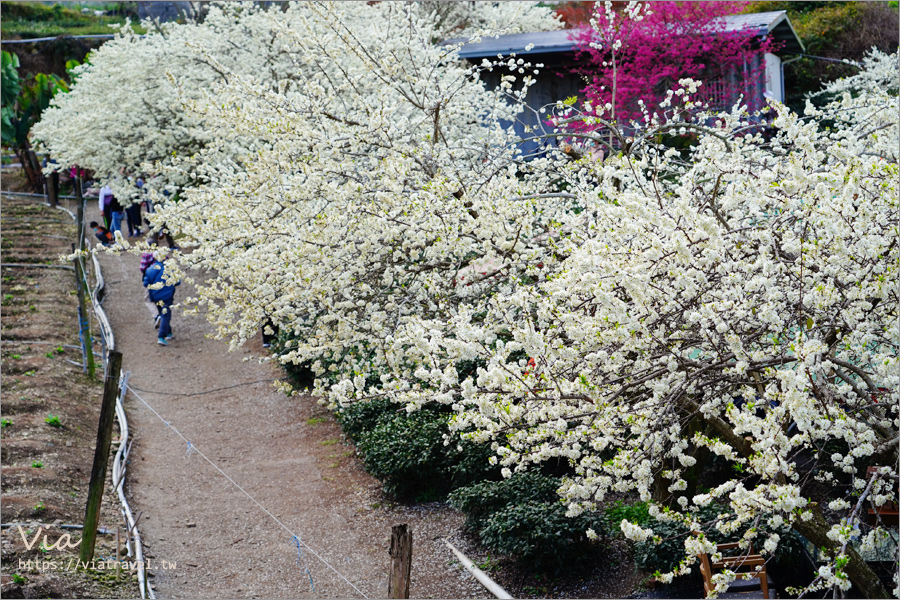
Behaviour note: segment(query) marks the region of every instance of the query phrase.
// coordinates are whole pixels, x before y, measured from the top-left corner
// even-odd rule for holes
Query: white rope
[[[359,589],[325,559],[317,553],[294,532],[254,498],[217,465],[204,454],[189,440],[167,421],[129,385],[127,389],[169,428],[184,441],[188,444],[190,452],[198,454],[254,503],[267,515],[277,523],[321,562],[336,574],[364,598],[369,597]]]
[[[131,547],[128,540],[134,538],[134,557],[138,566],[137,570],[138,582],[141,598],[147,598],[155,600],[156,596],[147,576],[142,543],[140,533],[136,525],[137,520],[134,516],[125,496],[123,486],[130,445],[128,444],[129,430],[124,408],[123,401],[130,372],[125,372],[120,379],[119,389],[116,400],[116,415],[119,421],[120,437],[119,447],[113,461],[112,481],[121,504],[120,511],[129,532],[126,536],[126,546],[131,556]]]

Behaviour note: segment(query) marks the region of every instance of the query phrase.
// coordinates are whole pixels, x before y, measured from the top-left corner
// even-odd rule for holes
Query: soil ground
[[[38,204],[35,200],[3,197],[0,212],[2,216],[2,353],[2,440],[0,489],[2,493],[2,597],[133,597],[138,587],[129,575],[117,583],[102,572],[78,572],[68,564],[78,550],[41,550],[40,540],[28,551],[16,524],[20,523],[29,543],[43,526],[50,546],[63,534],[69,534],[74,542],[81,538],[80,531],[59,529],[59,524],[79,524],[83,519],[102,395],[101,368],[93,381],[82,373],[78,333],[77,301],[74,295],[74,272],[40,265],[61,266],[55,259],[68,251],[76,236],[75,224],[67,213]],[[120,521],[115,499],[103,503],[100,526],[115,530]],[[94,556],[113,556],[115,536],[99,535]],[[34,560],[42,561],[42,567],[35,567]]]

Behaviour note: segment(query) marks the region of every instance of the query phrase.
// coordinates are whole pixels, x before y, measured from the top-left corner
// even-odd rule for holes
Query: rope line
[[[131,391],[138,400],[143,404],[162,422],[168,427],[188,445],[189,451],[198,454],[273,520],[289,533],[296,542],[298,547],[302,544],[307,550],[323,564],[331,570],[364,598],[369,597],[357,587],[327,561],[315,551],[287,526],[261,504],[215,463],[187,439],[184,435],[168,422],[149,404],[142,398],[132,386],[127,385],[127,389]],[[310,581],[312,585],[312,577],[310,573]]]
[[[129,386],[130,389],[145,393],[169,396],[187,397],[203,395],[216,392],[235,388],[247,385],[252,385],[257,383],[261,383],[279,381],[284,381],[286,378],[272,378],[240,383],[224,387],[212,389],[204,391],[191,393],[183,393],[161,392],[143,389]]]

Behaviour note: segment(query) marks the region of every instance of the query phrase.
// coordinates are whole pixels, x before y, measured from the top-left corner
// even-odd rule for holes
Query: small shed
[[[571,72],[576,63],[576,44],[572,37],[574,30],[550,31],[505,35],[463,45],[458,53],[461,58],[477,63],[486,58],[493,59],[514,56],[524,59],[530,63],[543,65],[526,99],[529,110],[521,117],[515,128],[521,135],[526,136],[526,128],[540,127],[543,118],[538,111],[543,106],[574,96],[578,96],[586,84],[579,75]],[[773,38],[777,49],[772,53],[766,53],[764,75],[756,86],[759,101],[764,97],[784,101],[782,56],[801,53],[805,50],[785,11],[766,12],[725,16],[723,30],[727,32],[749,29],[760,39]],[[501,72],[495,71],[482,73],[482,79],[492,88],[499,85]],[[525,143],[522,149],[527,151],[536,149],[537,144]],[[453,39],[444,43],[461,43],[463,39]],[[749,65],[752,69],[761,65]]]

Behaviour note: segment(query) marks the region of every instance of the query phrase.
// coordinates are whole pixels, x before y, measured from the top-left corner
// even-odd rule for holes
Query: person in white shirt
[[[107,185],[101,188],[98,200],[102,216],[107,224],[108,229],[114,233],[121,230],[121,223],[124,216],[124,210],[122,206],[115,197],[110,187]]]

